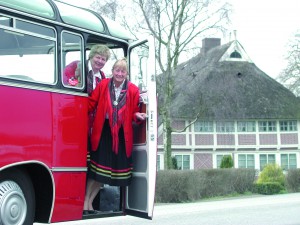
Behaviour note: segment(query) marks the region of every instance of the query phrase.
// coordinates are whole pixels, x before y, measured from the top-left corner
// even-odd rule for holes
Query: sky
[[[232,23],[231,30],[236,30],[236,38],[244,48],[250,58],[260,69],[273,78],[276,78],[286,65],[285,55],[287,52],[287,46],[288,42],[299,29],[300,31],[300,0],[287,0],[283,1],[275,0],[228,0],[228,2],[232,4],[234,12],[231,16]],[[92,0],[64,0],[65,2],[82,7],[89,7]],[[221,37],[221,45],[226,43],[230,40],[226,40]],[[234,34],[230,36],[234,39]]]
[[[229,0],[234,8],[234,13],[232,19],[232,29],[236,31],[237,40],[240,42],[251,59],[258,67],[268,75],[274,78],[276,78],[286,65],[285,56],[287,52],[287,45],[289,40],[296,37],[293,37],[297,30],[300,30],[300,0],[287,0],[283,1],[269,0]]]

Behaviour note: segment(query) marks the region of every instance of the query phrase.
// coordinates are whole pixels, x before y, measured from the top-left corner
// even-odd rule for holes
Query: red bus
[[[153,214],[156,172],[157,134],[157,115],[154,44],[153,38],[133,42],[130,33],[116,23],[101,16],[90,10],[77,7],[55,0],[33,0],[29,1],[11,0],[0,0],[0,7],[0,197],[0,225],[30,225],[34,222],[49,223],[121,215],[133,215],[151,219]],[[147,121],[140,125],[134,125],[133,178],[130,186],[118,189],[119,198],[117,209],[104,211],[96,215],[83,215],[83,207],[86,184],[87,158],[88,95],[86,85],[85,63],[81,63],[82,81],[78,86],[68,86],[63,83],[62,72],[65,66],[74,60],[86,61],[90,48],[96,44],[106,44],[110,49],[113,56],[103,69],[107,76],[111,73],[111,67],[116,58],[127,57],[129,64],[129,79],[141,89],[142,97],[141,110],[148,115]],[[100,192],[94,207],[100,208],[99,198],[105,198]]]

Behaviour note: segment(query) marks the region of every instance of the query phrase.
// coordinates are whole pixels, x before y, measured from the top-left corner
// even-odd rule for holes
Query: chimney
[[[201,53],[205,53],[204,54],[208,51],[213,48],[221,45],[221,39],[219,38],[206,38],[202,40],[202,44]]]

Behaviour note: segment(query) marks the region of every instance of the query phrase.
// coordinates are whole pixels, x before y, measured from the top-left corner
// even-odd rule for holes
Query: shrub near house
[[[221,163],[220,168],[233,168],[234,164],[233,160],[231,156],[232,155],[226,155],[224,156],[223,157]]]
[[[261,172],[257,181],[255,185],[255,192],[262,194],[275,194],[279,193],[284,190],[285,190],[285,177],[282,169],[279,165],[275,164],[267,164],[264,168],[262,172]]]
[[[228,169],[212,169],[190,170],[162,170],[157,172],[156,193],[156,203],[175,203],[197,201],[206,198],[236,194],[242,194],[253,191],[253,185],[255,178],[256,171],[253,169],[239,169],[232,168]]]

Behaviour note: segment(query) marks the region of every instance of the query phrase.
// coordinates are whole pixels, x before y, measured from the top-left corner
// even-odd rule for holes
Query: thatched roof
[[[201,53],[197,56],[184,63],[180,64],[175,71],[175,81],[174,96],[171,108],[171,115],[175,118],[194,118],[199,112],[200,118],[220,120],[229,119],[292,119],[299,118],[300,101],[296,96],[282,85],[270,77],[262,71],[253,63],[245,61],[219,61],[224,54],[233,42],[216,47],[204,54]],[[160,99],[159,104],[162,104],[161,99],[163,95],[158,88]],[[159,78],[165,78],[162,74]]]

